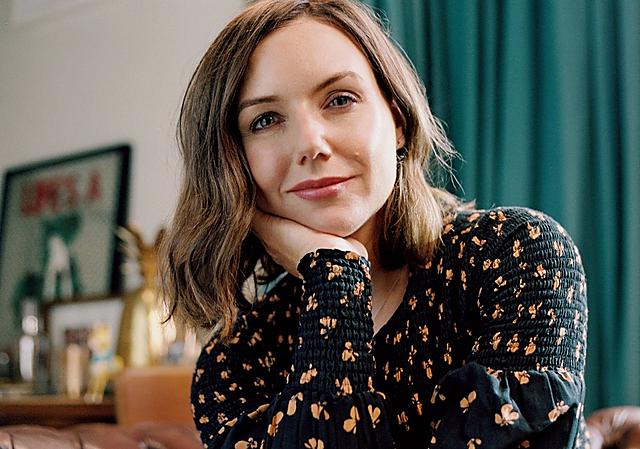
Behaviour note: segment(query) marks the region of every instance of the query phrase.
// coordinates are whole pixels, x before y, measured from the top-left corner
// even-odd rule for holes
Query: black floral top
[[[304,256],[298,268],[305,281],[287,275],[270,291],[260,296],[250,312],[240,314],[230,345],[223,345],[214,337],[202,351],[193,377],[192,400],[194,419],[207,448],[419,448],[475,449],[504,448],[585,448],[583,410],[587,312],[585,276],[577,249],[564,229],[549,217],[526,208],[498,208],[486,211],[460,211],[445,223],[441,244],[433,260],[412,269],[403,302],[375,336],[372,332],[370,262],[354,253],[326,248]]]

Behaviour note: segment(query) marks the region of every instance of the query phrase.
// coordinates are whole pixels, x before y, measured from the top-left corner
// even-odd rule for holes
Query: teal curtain
[[[457,192],[467,199],[476,199],[480,208],[494,205],[521,205],[537,208],[553,216],[570,232],[580,249],[587,274],[590,308],[587,377],[587,410],[618,404],[640,404],[640,0],[369,0],[369,4],[387,18],[394,37],[406,51],[425,82],[432,110],[446,123],[449,136],[465,161],[457,165],[457,176],[465,191]]]

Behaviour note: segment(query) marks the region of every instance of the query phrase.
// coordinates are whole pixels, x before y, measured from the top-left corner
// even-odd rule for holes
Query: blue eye
[[[352,103],[356,101],[352,96],[343,94],[342,94],[335,96],[329,103],[330,106],[341,107],[347,106]]]
[[[266,113],[261,115],[255,120],[251,123],[250,128],[252,132],[260,131],[269,127],[273,125],[276,121],[275,116],[271,113]]]

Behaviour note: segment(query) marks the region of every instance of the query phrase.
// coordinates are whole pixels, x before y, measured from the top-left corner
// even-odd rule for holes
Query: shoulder
[[[233,330],[229,338],[223,342],[215,329],[208,343],[203,347],[200,357],[200,363],[207,363],[207,359],[221,352],[235,351],[253,355],[257,355],[264,351],[272,351],[276,352],[280,349],[286,352],[292,350],[295,327],[299,313],[299,301],[295,299],[298,295],[299,283],[293,276],[288,275],[280,278],[271,285],[258,288],[259,292],[250,307],[239,311]]]
[[[567,233],[554,219],[545,213],[537,210],[525,207],[510,206],[508,207],[495,207],[488,209],[457,209],[445,218],[445,227],[442,234],[473,231],[480,232],[486,232],[492,229],[495,234],[499,236],[508,231],[526,224],[546,224],[557,228],[559,232]]]
[[[480,360],[486,366],[520,370],[537,363],[541,366],[563,366],[579,373],[584,367],[584,342],[586,338],[587,308],[586,280],[578,249],[565,229],[555,220],[545,213],[522,207],[500,207],[482,211],[464,211],[451,218],[452,233],[458,232],[460,243],[453,246],[460,253],[459,245],[466,243],[462,258],[457,262],[466,272],[467,289],[463,297],[467,299],[465,311],[466,324],[476,336],[471,359]]]
[[[456,258],[458,264],[468,271],[469,282],[473,284],[478,295],[500,298],[518,297],[524,294],[525,290],[531,293],[535,290],[537,295],[558,296],[566,295],[570,302],[576,292],[581,296],[586,295],[586,280],[579,251],[567,231],[555,220],[544,212],[522,207],[499,207],[486,210],[462,211],[451,217],[449,234],[443,232],[443,242],[449,246],[449,258]]]
[[[464,279],[463,290],[477,294],[485,287],[483,294],[504,290],[514,294],[519,293],[520,286],[532,279],[540,287],[556,288],[559,282],[571,280],[577,282],[582,292],[586,288],[584,271],[579,251],[566,230],[555,220],[545,213],[524,207],[497,207],[485,210],[459,210],[449,217],[443,229],[442,238],[441,259],[436,262],[439,266],[453,270],[449,277],[455,277],[455,268],[461,271],[460,277]]]
[[[299,312],[299,301],[301,286],[301,281],[288,273],[278,277],[266,285],[258,287],[258,293],[252,307],[239,314],[238,330],[246,332],[250,331],[263,330],[267,332],[274,330],[281,332],[288,329],[297,319]]]
[[[478,210],[471,210],[461,209],[447,217],[442,234],[442,240],[445,245],[461,241],[471,245],[470,249],[487,254],[499,251],[506,245],[515,245],[515,255],[519,246],[535,243],[539,246],[545,242],[550,242],[552,247],[568,246],[571,251],[577,251],[571,238],[567,232],[555,219],[540,211],[524,207],[495,207],[490,209]]]

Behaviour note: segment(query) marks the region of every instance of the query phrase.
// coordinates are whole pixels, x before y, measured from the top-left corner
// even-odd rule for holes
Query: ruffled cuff
[[[368,260],[353,252],[331,249],[321,249],[304,256],[297,267],[304,279],[298,345],[293,358],[294,371],[291,384],[308,387],[339,395],[348,395],[358,392],[372,390],[372,380],[375,368],[372,352],[373,324],[371,313],[371,297],[370,264]]]
[[[494,370],[472,362],[447,374],[436,388],[431,399],[434,411],[436,427],[433,432],[430,449],[464,447],[472,443],[471,447],[525,447],[562,448],[580,446],[578,439],[583,438],[583,412],[584,380],[564,369],[513,371]],[[536,446],[540,442],[544,442],[544,446]]]
[[[339,447],[344,448],[391,449],[395,446],[390,429],[390,423],[385,406],[386,400],[382,394],[375,392],[365,392],[344,396],[336,396],[329,393],[311,390],[303,391],[287,388],[273,402],[268,412],[268,426],[264,447],[327,448]]]

